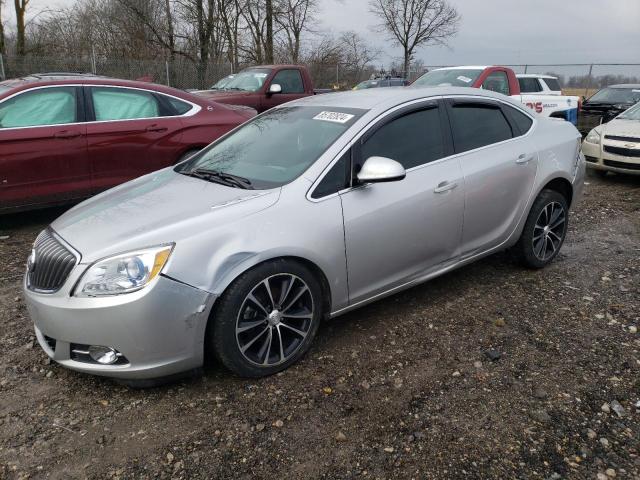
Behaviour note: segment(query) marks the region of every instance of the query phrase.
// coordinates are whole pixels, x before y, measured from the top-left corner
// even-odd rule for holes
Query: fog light
[[[109,347],[91,345],[89,348],[89,355],[91,359],[101,364],[111,364],[115,363],[118,359],[118,354],[114,349]]]

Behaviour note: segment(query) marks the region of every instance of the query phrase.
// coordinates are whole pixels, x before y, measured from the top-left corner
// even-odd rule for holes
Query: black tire
[[[529,268],[540,269],[549,264],[558,255],[566,236],[569,218],[569,212],[567,200],[564,195],[556,191],[545,189],[539,194],[530,211],[520,238],[513,250],[522,264]],[[560,216],[554,220],[548,219],[547,214],[553,216],[557,211],[558,205],[562,210],[560,214],[564,219],[561,225],[549,230],[540,228],[540,225],[548,220],[550,227],[560,221]],[[537,248],[541,246],[542,241],[542,248]]]
[[[181,155],[175,163],[179,163],[185,160],[186,160],[203,149],[200,148],[195,148],[189,150]]]
[[[217,302],[210,319],[207,342],[217,359],[228,369],[240,376],[254,378],[268,376],[283,370],[299,360],[309,349],[316,334],[323,315],[323,301],[321,284],[312,271],[299,262],[287,259],[278,259],[261,264],[239,276],[226,290]],[[306,319],[288,317],[283,313],[279,321],[275,312],[292,312],[296,309],[302,312],[295,315],[309,315]],[[249,297],[250,293],[265,307],[261,310]],[[270,286],[269,292],[263,285],[266,280]],[[292,279],[290,288],[286,282],[288,277]],[[286,309],[288,302],[293,302],[292,308]],[[294,332],[307,332],[304,337]],[[276,305],[271,305],[269,298],[273,298]],[[300,298],[296,301],[295,296],[302,291]],[[246,354],[241,351],[241,345],[246,348]],[[236,329],[247,329],[239,334]],[[307,307],[311,301],[311,313]],[[271,309],[271,314],[265,314]]]

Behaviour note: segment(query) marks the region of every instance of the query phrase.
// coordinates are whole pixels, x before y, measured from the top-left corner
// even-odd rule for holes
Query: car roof
[[[484,70],[491,67],[487,66],[449,66],[447,67],[442,67],[431,70],[431,71],[444,70]]]
[[[640,89],[640,84],[617,84],[615,85],[611,85],[604,88],[611,88],[630,89]]]
[[[557,79],[559,78],[551,75],[539,74],[516,74],[517,78],[532,78],[553,79]]]
[[[44,73],[42,74],[32,74],[28,76],[7,80],[0,82],[0,86],[8,87],[16,92],[37,87],[59,85],[57,86],[72,85],[98,85],[117,86],[135,88],[150,90],[186,99],[194,103],[209,103],[206,99],[178,89],[150,82],[127,80],[90,74],[66,73]]]
[[[354,90],[348,91],[315,95],[291,102],[285,105],[289,106],[293,105],[354,108],[370,110],[376,112],[381,112],[410,101],[442,96],[459,95],[492,98],[510,103],[522,109],[523,105],[502,94],[486,90],[464,87],[417,87],[392,87],[377,89]]]

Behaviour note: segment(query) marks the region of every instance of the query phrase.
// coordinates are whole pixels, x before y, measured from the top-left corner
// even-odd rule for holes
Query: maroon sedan
[[[84,198],[149,172],[174,164],[210,143],[256,114],[251,108],[222,105],[182,91],[155,84],[112,79],[89,75],[42,74],[0,82],[0,214],[65,203]]]

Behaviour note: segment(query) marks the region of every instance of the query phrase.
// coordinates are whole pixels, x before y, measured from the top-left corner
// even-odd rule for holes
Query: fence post
[[[525,65],[524,74],[527,74],[528,70],[528,65]]]
[[[585,90],[585,97],[589,97],[588,92],[591,86],[592,78],[593,64],[591,64],[589,70],[587,82],[587,86]]]
[[[5,78],[4,61],[3,56],[0,52],[0,78],[1,80],[5,80],[6,76]]]
[[[95,51],[95,47],[93,46],[92,45],[91,62],[91,66],[92,72],[95,76],[97,74],[96,61]]]
[[[165,60],[166,82],[167,86],[171,86],[170,83],[170,76],[169,65],[169,61],[167,60]]]

